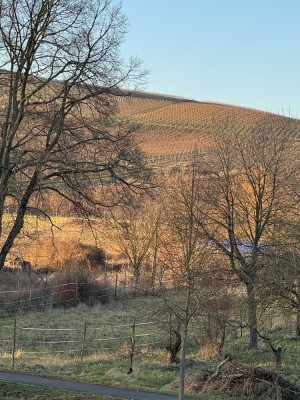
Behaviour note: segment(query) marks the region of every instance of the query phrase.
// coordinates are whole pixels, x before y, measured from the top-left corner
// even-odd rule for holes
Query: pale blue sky
[[[156,92],[181,96],[202,101],[212,101],[238,105],[285,114],[300,118],[300,0],[123,0],[123,11],[128,17],[130,27],[123,46],[124,55],[138,55],[144,62],[144,66],[151,71],[146,90]]]

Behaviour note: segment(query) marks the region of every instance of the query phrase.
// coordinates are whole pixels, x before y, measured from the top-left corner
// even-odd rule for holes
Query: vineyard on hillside
[[[137,93],[130,96],[118,97],[119,118],[137,124],[136,138],[141,147],[148,157],[149,164],[156,165],[164,164],[175,165],[189,161],[206,153],[211,145],[210,135],[216,132],[218,124],[231,121],[236,133],[248,130],[265,119],[272,122],[277,129],[278,134],[299,137],[300,127],[300,121],[290,118],[257,110],[235,106],[217,103],[201,102],[163,95],[147,93]]]

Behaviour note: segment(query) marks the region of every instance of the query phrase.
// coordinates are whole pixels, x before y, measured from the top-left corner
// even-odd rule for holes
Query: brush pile
[[[235,396],[244,396],[248,399],[253,400],[300,400],[300,387],[294,384],[277,372],[260,368],[255,368],[237,365],[230,362],[225,365],[224,360],[215,371],[203,370],[197,376],[194,382],[193,389],[205,393],[218,393],[227,394]]]

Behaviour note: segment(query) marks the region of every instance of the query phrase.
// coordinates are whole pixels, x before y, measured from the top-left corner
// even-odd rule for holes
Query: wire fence
[[[76,358],[78,362],[82,363],[85,358],[105,352],[112,353],[121,355],[129,360],[143,349],[144,347],[149,353],[150,349],[159,348],[166,345],[168,339],[168,335],[160,326],[159,321],[139,322],[134,317],[131,322],[118,325],[112,324],[103,324],[103,326],[98,326],[85,322],[81,326],[71,327],[54,327],[26,326],[19,324],[17,319],[14,319],[13,324],[0,326],[0,350],[3,359],[15,366],[19,359],[25,365],[27,360],[38,359],[39,363],[52,357],[59,357],[65,359],[69,357]]]
[[[33,283],[31,287],[21,287],[15,290],[4,290],[0,291],[0,317],[16,315],[23,313],[41,311],[57,307],[63,307],[67,308],[77,306],[80,302],[84,302],[90,306],[99,303],[106,303],[113,299],[116,300],[123,296],[127,298],[134,298],[139,295],[150,294],[155,294],[155,291],[163,287],[171,287],[173,283],[171,280],[162,282],[155,288],[149,284],[138,284],[126,277],[126,281],[117,279],[110,281],[95,281],[83,282],[78,280],[57,284],[50,281],[45,283]]]
[[[34,287],[27,289],[20,288],[19,290],[0,291],[0,317],[17,314],[17,313],[22,312],[43,311],[48,308],[57,307],[62,307],[75,306],[81,301],[92,302],[107,302],[111,296],[112,288],[110,284],[97,283],[92,285],[89,281],[85,283],[76,281],[57,285]]]

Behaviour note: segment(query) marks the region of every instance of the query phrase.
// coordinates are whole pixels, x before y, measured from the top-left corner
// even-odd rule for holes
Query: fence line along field
[[[100,304],[90,307],[82,303],[76,308],[48,309],[43,312],[26,314],[2,318],[0,324],[0,364],[1,368],[46,375],[68,379],[155,391],[163,393],[175,393],[177,385],[178,365],[169,363],[169,354],[166,349],[170,343],[170,333],[169,319],[161,299],[151,296],[142,296],[137,298],[129,298],[107,304]],[[213,351],[208,342],[205,333],[205,315],[197,315],[191,322],[188,351],[189,356],[187,386],[189,392],[195,385],[199,368],[210,369],[216,367],[217,360],[211,356]],[[245,347],[248,337],[237,324],[235,328],[229,324],[226,339],[226,347],[232,357],[245,365],[273,368],[274,363],[272,354],[267,345],[262,346],[259,353],[248,352]],[[299,369],[295,368],[295,361],[300,356],[298,343],[283,339],[291,330],[289,319],[274,313],[267,318],[266,326],[272,318],[273,336],[284,348],[284,363],[282,372],[296,382],[299,378]],[[226,396],[207,397],[201,393],[200,399],[226,399]],[[198,394],[193,392],[195,398]]]
[[[36,372],[45,371],[50,375],[80,380],[79,370],[86,381],[118,384],[123,380],[131,382],[129,386],[136,387],[135,382],[140,372],[142,362],[149,363],[151,359],[160,359],[169,340],[169,332],[164,321],[157,312],[161,305],[157,298],[149,298],[129,299],[125,301],[113,303],[109,306],[99,305],[90,308],[81,303],[77,308],[65,309],[54,309],[41,313],[35,313],[2,319],[0,326],[1,353],[0,364],[7,369],[13,367],[17,370]],[[172,367],[170,371],[167,367],[163,378],[152,388],[149,382],[143,383],[153,390],[158,389],[161,384],[172,377],[176,377],[177,367]],[[132,371],[131,377],[127,373],[131,367]],[[146,377],[142,379],[147,381]]]
[[[168,339],[166,332],[159,326],[159,321],[140,321],[133,317],[131,323],[127,318],[122,321],[120,320],[117,325],[104,323],[98,326],[93,324],[93,322],[84,322],[81,326],[68,324],[60,325],[56,328],[38,325],[36,326],[20,325],[17,318],[13,321],[13,325],[1,325],[1,351],[4,357],[8,359],[11,354],[11,363],[13,368],[18,361],[23,363],[37,361],[40,363],[45,362],[50,358],[64,359],[68,358],[82,363],[85,357],[89,358],[103,353],[103,352],[114,353],[118,352],[126,358],[126,354],[130,358],[131,354],[137,352],[142,353],[144,348],[149,352],[152,347],[161,347]]]

